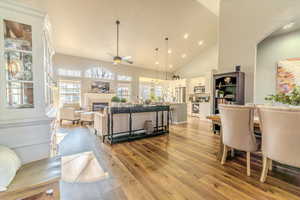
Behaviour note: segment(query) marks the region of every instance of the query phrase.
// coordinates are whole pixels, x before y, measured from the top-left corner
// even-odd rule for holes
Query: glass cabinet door
[[[32,26],[24,24],[9,20],[3,20],[4,27],[4,61],[6,77],[6,94],[7,106],[10,108],[34,108],[33,87],[33,72],[32,68],[33,64],[32,53]]]

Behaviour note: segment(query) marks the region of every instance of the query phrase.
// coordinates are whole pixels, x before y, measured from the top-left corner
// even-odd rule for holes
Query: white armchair
[[[78,117],[80,118],[82,112],[84,112],[81,108],[79,103],[66,103],[61,107],[66,108],[71,108],[75,110],[75,114],[77,118]]]
[[[62,107],[65,108],[74,108],[76,110],[81,110],[80,104],[78,103],[65,103],[65,105],[64,103]]]
[[[62,121],[65,120],[72,121],[74,125],[75,123],[76,122],[78,123],[80,119],[80,115],[76,114],[76,112],[74,108],[68,108],[68,107],[66,108],[62,107],[64,108],[60,108],[59,116],[60,120],[60,124],[62,124]]]

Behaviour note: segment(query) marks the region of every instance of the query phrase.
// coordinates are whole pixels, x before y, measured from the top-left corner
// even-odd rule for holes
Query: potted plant
[[[124,104],[127,102],[127,99],[125,98],[121,98],[120,101],[123,105]]]
[[[223,98],[225,93],[224,91],[220,90],[218,94],[220,98]]]
[[[265,98],[265,100],[274,103],[285,104],[295,106],[300,106],[300,86],[296,86],[292,91],[288,93],[284,93],[280,92],[274,95],[270,95]]]
[[[113,98],[112,96],[111,103],[112,101],[112,106],[118,106],[120,102],[121,101],[119,97],[115,96]]]

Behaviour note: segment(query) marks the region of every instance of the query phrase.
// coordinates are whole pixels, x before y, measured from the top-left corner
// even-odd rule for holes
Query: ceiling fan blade
[[[133,64],[133,61],[127,60],[123,60],[126,62],[130,64]]]
[[[128,60],[132,59],[132,56],[125,56],[121,58],[123,59],[121,60]]]

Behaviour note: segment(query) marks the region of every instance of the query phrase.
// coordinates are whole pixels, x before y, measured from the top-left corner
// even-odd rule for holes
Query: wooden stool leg
[[[272,160],[269,159],[269,171],[272,171],[272,167],[273,169],[272,164],[273,164]]]
[[[263,156],[263,165],[262,172],[260,180],[261,182],[265,182],[266,180],[267,175],[269,166],[268,162],[268,158],[265,156]]]
[[[231,156],[233,159],[234,155],[235,157],[234,148],[231,148]]]
[[[247,152],[247,176],[250,176],[251,174],[251,165],[250,167],[251,163],[251,153],[249,152]]]
[[[228,149],[229,148],[225,145],[224,144],[223,153],[221,164],[224,165],[226,161]]]

